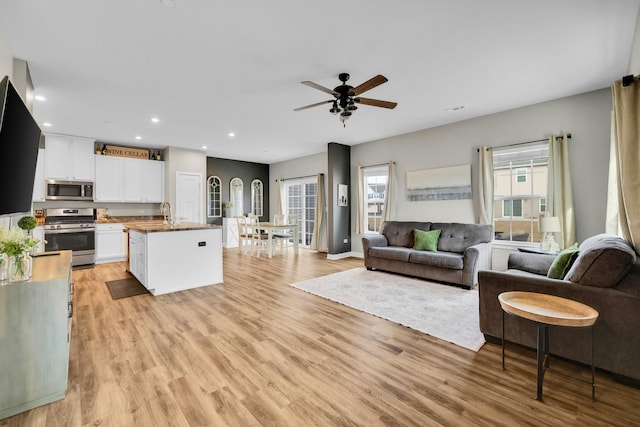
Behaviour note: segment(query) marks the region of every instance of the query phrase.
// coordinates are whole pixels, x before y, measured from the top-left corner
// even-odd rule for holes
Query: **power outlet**
[[[346,243],[344,244],[348,243],[348,238],[344,238],[343,241],[343,243]]]

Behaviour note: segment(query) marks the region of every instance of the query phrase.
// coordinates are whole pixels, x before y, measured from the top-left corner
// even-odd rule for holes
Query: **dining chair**
[[[272,239],[273,237],[274,250],[275,252],[275,248],[279,245],[280,249],[280,255],[284,255],[286,249],[288,253],[288,240],[292,237],[290,233],[286,233],[281,231],[273,234]],[[273,225],[283,225],[288,223],[285,220],[285,215],[281,214],[274,214]]]
[[[252,243],[251,229],[248,225],[248,218],[242,215],[234,216],[237,222],[238,226],[239,248],[243,255],[247,253],[247,246],[250,246]]]
[[[247,217],[248,224],[251,231],[251,254],[253,255],[255,250],[255,254],[258,258],[264,248],[266,250],[268,234],[262,233],[259,227],[259,216],[251,214]]]

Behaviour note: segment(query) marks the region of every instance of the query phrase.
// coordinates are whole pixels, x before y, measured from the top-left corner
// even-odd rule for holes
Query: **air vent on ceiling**
[[[459,105],[450,107],[444,109],[444,111],[453,112],[462,110],[467,108],[467,106],[465,105]]]

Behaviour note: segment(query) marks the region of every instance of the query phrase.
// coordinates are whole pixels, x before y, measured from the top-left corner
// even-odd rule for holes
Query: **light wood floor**
[[[601,425],[637,425],[640,421],[640,390],[617,384],[602,372],[597,375],[597,401],[591,402],[590,386],[549,372],[545,381],[544,402],[536,401],[534,352],[514,349],[524,360],[508,359],[506,372],[501,369],[500,346],[487,342],[478,354],[390,322],[292,288],[287,284],[363,265],[360,259],[329,261],[311,252],[268,259],[240,255],[232,248],[224,251],[224,283],[157,297],[145,295],[112,301],[104,282],[128,276],[121,262],[73,272],[76,287],[68,391],[65,399],[1,421],[0,425],[21,426],[255,426],[322,426],[391,425],[414,426],[447,425],[551,425],[574,426]],[[555,364],[574,372],[588,374],[583,367],[565,363]]]

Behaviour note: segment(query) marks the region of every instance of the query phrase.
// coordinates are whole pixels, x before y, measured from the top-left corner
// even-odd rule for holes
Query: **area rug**
[[[147,289],[135,278],[129,278],[125,279],[104,282],[108,289],[113,300],[134,296],[149,293]]]
[[[459,288],[451,285],[441,284],[378,271],[367,271],[364,267],[349,270],[289,285],[296,288],[425,333],[473,351],[478,351],[485,342],[484,337],[479,328],[478,299],[478,291]]]

